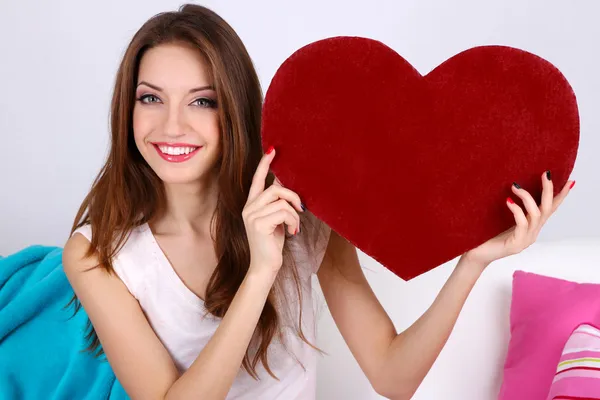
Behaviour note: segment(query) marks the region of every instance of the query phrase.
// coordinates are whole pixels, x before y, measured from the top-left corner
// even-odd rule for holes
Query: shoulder
[[[63,261],[71,262],[79,260],[83,258],[87,259],[91,258],[95,260],[93,256],[94,252],[91,248],[93,230],[90,224],[86,224],[76,229],[67,242],[64,247],[63,254]],[[147,244],[142,239],[147,228],[144,224],[133,228],[126,233],[126,237],[124,242],[120,244],[116,252],[112,261],[117,262],[123,256],[137,255],[144,254],[143,248],[141,252],[139,247]],[[114,241],[118,240],[115,236]]]
[[[91,250],[91,234],[89,237],[86,235],[87,231],[91,232],[91,229],[86,229],[76,230],[66,243],[63,250],[62,258],[64,270],[67,274],[77,272],[81,272],[97,265],[99,262]]]
[[[97,267],[111,275],[115,274],[126,286],[132,295],[137,299],[141,297],[148,278],[147,267],[155,262],[155,253],[148,238],[148,227],[146,223],[127,230],[123,243],[118,236],[112,239],[116,247],[109,261],[103,259],[92,246],[92,229],[91,225],[85,225],[75,230],[66,244],[63,251],[63,269],[68,276],[81,272],[87,272]]]

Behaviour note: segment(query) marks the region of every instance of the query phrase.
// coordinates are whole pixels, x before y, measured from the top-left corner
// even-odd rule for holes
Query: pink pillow
[[[503,381],[498,400],[529,400],[546,399],[553,381],[565,344],[576,327],[583,323],[600,326],[600,284],[582,284],[520,271],[516,271],[513,276],[513,286],[510,321],[511,336],[504,368]]]

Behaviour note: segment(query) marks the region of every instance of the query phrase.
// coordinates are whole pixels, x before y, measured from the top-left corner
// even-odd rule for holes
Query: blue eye
[[[150,94],[145,94],[147,95],[143,95],[137,100],[145,104],[150,104],[160,102],[160,100],[157,96]]]
[[[197,105],[204,108],[217,108],[217,103],[215,100],[207,98],[200,98],[195,100],[192,104]]]

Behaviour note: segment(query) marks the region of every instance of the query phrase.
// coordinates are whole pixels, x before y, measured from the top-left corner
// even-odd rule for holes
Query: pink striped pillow
[[[547,400],[574,399],[600,400],[600,330],[589,324],[581,324],[574,331],[569,338],[562,353],[552,384]]]

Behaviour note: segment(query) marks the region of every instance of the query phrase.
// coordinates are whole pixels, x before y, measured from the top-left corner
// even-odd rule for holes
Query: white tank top
[[[181,280],[160,248],[147,223],[134,229],[123,247],[113,259],[114,270],[139,303],[156,334],[168,351],[181,373],[189,368],[217,329],[220,319],[206,313],[203,301],[192,292]],[[299,338],[294,327],[298,320],[298,306],[287,321],[283,320],[284,344],[274,338],[268,351],[269,366],[279,381],[271,377],[259,362],[257,366],[258,382],[241,367],[226,399],[249,400],[263,399],[310,400],[315,399],[316,387],[316,357],[318,352]],[[322,260],[331,230],[307,211],[303,216],[307,222],[298,236],[289,240],[294,259],[298,269],[302,288],[302,313],[303,333],[309,342],[316,345],[315,318],[312,294],[311,277],[317,270]],[[91,227],[87,225],[75,230],[91,241]],[[289,286],[288,296],[293,306],[298,304],[293,299],[297,296],[295,286]]]

